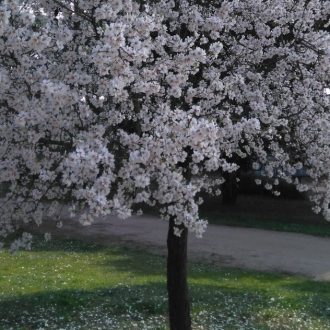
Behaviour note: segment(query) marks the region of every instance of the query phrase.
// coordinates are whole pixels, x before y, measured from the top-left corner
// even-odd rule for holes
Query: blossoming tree
[[[82,224],[90,224],[96,216],[115,214],[125,219],[144,205],[155,207],[163,219],[169,221],[168,244],[168,284],[170,321],[171,329],[190,330],[186,261],[188,230],[200,237],[206,228],[207,222],[199,218],[198,207],[202,202],[201,193],[220,194],[225,175],[238,169],[243,158],[250,157],[265,168],[266,176],[259,182],[276,195],[279,179],[295,184],[299,190],[309,190],[315,211],[330,219],[330,124],[329,97],[324,91],[329,84],[330,65],[329,24],[330,2],[318,0],[233,0],[213,1],[164,0],[150,1],[114,0],[3,0],[0,6],[0,182],[9,188],[1,204],[0,236],[4,238],[15,231],[21,222],[40,224],[45,215],[60,217],[60,208],[69,201],[72,214],[79,214]],[[304,165],[312,182],[307,186],[291,178]],[[30,235],[25,234],[11,243],[13,249],[29,246]]]

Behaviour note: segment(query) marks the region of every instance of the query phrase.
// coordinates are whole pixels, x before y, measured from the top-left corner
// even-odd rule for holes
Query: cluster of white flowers
[[[85,211],[81,221],[86,225],[97,215],[116,214],[124,218],[132,213],[135,205],[146,204],[157,207],[164,219],[174,218],[177,225],[183,224],[201,237],[207,223],[199,218],[198,209],[200,194],[204,192],[220,194],[224,173],[238,170],[242,158],[250,157],[258,162],[253,168],[265,168],[265,188],[271,190],[277,187],[277,177],[295,183],[300,191],[309,190],[313,201],[330,219],[330,138],[329,95],[324,92],[329,85],[330,66],[329,29],[326,24],[330,11],[329,2],[318,0],[288,0],[238,1],[226,0],[213,4],[197,4],[193,1],[158,0],[146,5],[130,0],[78,0],[73,2],[68,0],[3,0],[0,7],[0,183],[8,187],[8,193],[1,204],[0,235],[5,236],[14,230],[19,219],[40,221],[46,207],[70,200],[77,208]],[[291,179],[303,165],[313,182],[307,187]],[[207,173],[218,172],[219,180],[209,179]]]

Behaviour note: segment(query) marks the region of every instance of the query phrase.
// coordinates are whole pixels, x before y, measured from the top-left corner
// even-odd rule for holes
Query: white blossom
[[[67,2],[68,7],[49,0],[1,1],[0,15],[0,183],[9,187],[0,209],[0,234],[3,238],[15,230],[18,220],[41,222],[47,208],[55,215],[60,205],[69,201],[73,204],[72,215],[81,214],[81,224],[89,225],[96,216],[116,214],[122,218],[130,217],[137,203],[161,207],[160,214],[165,219],[174,218],[177,226],[183,225],[200,237],[208,224],[199,218],[200,193],[220,194],[224,175],[239,170],[242,158],[254,159],[253,170],[261,169],[262,176],[254,181],[270,190],[281,180],[294,183],[300,191],[307,191],[315,210],[330,218],[330,117],[329,113],[330,99],[328,94],[330,70],[329,33],[322,25],[327,19],[330,8],[326,1],[311,0],[306,7],[306,0],[224,1],[198,5],[192,1],[159,0],[143,6],[133,0]],[[308,186],[294,180],[297,170],[306,170],[311,180]],[[30,239],[26,235],[12,244],[13,249],[29,245]]]

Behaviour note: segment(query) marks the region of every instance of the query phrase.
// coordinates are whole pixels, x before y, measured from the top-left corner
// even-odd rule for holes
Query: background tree
[[[69,202],[72,214],[79,214],[82,224],[90,224],[96,216],[114,214],[122,218],[129,217],[139,205],[146,204],[158,210],[161,217],[169,222],[168,243],[168,279],[170,329],[191,329],[187,283],[187,239],[189,230],[200,238],[208,223],[199,218],[198,207],[202,202],[201,193],[220,194],[225,176],[238,170],[241,158],[254,157],[265,169],[267,176],[262,184],[277,195],[278,178],[291,182],[296,170],[304,166],[313,182],[308,186],[295,182],[299,190],[309,189],[316,210],[330,219],[329,204],[330,199],[329,160],[330,135],[329,99],[324,92],[329,80],[329,31],[325,28],[330,6],[329,2],[315,0],[277,1],[226,1],[210,3],[167,0],[141,3],[128,0],[51,0],[3,1],[0,6],[0,182],[9,184],[9,191],[1,206],[1,236],[5,237],[14,232],[22,221],[41,223],[43,215],[57,216],[61,227],[61,208]],[[11,243],[11,248],[29,247],[30,235],[25,234]],[[212,174],[216,171],[222,173],[216,180]]]

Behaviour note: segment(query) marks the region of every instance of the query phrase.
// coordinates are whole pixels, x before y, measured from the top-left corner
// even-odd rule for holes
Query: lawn
[[[325,237],[330,237],[330,223],[324,220],[322,216],[314,214],[311,209],[311,206],[307,200],[274,198],[260,195],[242,195],[238,196],[237,204],[233,205],[221,205],[221,201],[215,199],[211,202],[202,207],[202,218],[206,218],[210,223],[214,224],[232,226],[256,228],[280,231],[301,233]]]
[[[0,329],[120,329],[166,329],[166,295],[164,271],[166,258],[146,253],[145,251],[121,246],[105,247],[88,245],[77,241],[68,241],[54,240],[46,243],[40,240],[35,245],[33,251],[26,251],[11,255],[4,251],[0,253]],[[192,313],[194,329],[286,329],[297,330],[306,329],[321,330],[330,329],[330,283],[316,282],[299,277],[222,268],[214,265],[192,263],[189,272],[192,306]]]

